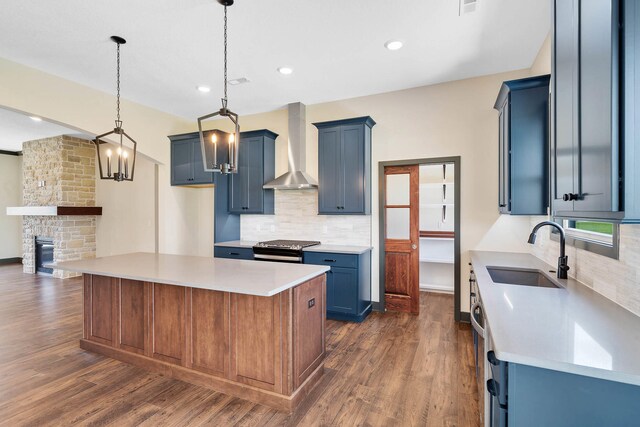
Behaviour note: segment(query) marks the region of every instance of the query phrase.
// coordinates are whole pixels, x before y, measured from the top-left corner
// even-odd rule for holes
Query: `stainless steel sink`
[[[487,267],[487,270],[494,283],[529,286],[552,288],[560,288],[560,286],[539,270],[522,269],[503,267]]]

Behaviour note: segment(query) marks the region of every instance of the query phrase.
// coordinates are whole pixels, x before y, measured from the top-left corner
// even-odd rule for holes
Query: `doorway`
[[[450,292],[454,293],[454,316],[456,321],[461,321],[460,302],[460,285],[461,279],[460,260],[460,156],[450,157],[379,162],[379,234],[380,238],[379,281],[379,306],[385,310],[419,313],[419,293],[421,288],[429,291]]]

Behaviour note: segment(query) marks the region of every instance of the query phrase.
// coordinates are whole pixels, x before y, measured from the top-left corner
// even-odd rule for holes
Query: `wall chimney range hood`
[[[288,156],[289,170],[284,174],[269,182],[262,187],[265,189],[291,190],[304,189],[312,189],[318,187],[318,183],[311,177],[306,172],[306,106],[299,102],[297,103],[288,104]]]

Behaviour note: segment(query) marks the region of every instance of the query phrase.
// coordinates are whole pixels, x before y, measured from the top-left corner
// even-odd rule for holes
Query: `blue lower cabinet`
[[[248,260],[254,260],[253,249],[251,248],[225,247],[226,246],[214,246],[214,257],[219,258],[239,259]]]
[[[327,274],[326,288],[327,292],[327,319],[362,322],[371,311],[371,280],[370,276],[371,266],[371,252],[360,254],[345,254],[318,252],[304,252],[304,264],[324,265],[331,266],[331,270]]]
[[[640,418],[640,386],[606,380],[585,376],[497,360],[493,352],[489,352],[488,357],[491,370],[487,388],[490,394],[490,419],[486,426],[550,427],[579,426],[638,426]]]

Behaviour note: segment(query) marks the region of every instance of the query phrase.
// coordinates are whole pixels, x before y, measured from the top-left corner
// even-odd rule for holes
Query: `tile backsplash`
[[[570,268],[569,275],[611,300],[640,316],[640,225],[620,225],[620,254],[619,261],[566,245]],[[538,233],[539,239],[538,243],[532,247],[532,253],[552,265],[556,265],[559,254],[559,246],[558,242],[550,240],[550,232],[548,231]],[[547,218],[532,217],[531,227]]]
[[[326,244],[360,245],[371,246],[371,215],[318,215],[318,190],[275,190],[275,215],[241,215],[241,240],[261,241],[279,239],[318,240]]]

